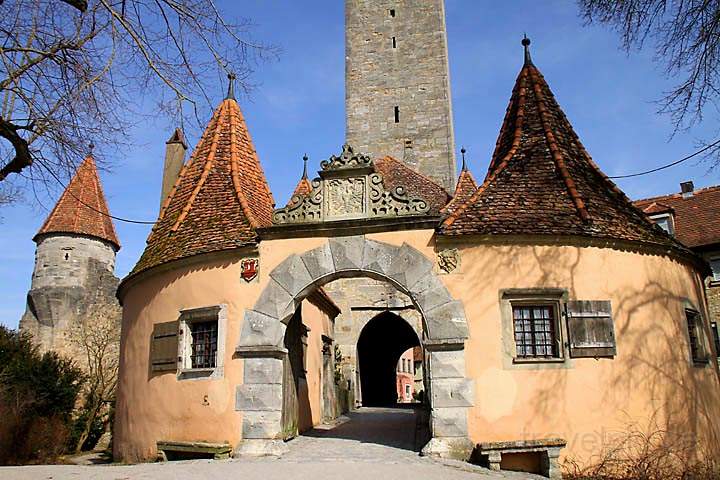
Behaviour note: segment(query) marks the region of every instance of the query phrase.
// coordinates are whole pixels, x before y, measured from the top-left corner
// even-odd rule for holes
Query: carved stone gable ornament
[[[450,273],[455,270],[458,266],[460,262],[460,254],[457,248],[441,250],[438,254],[438,264],[441,270],[446,273]]]
[[[391,190],[385,190],[382,174],[375,173],[373,164],[369,156],[355,153],[350,145],[344,145],[342,154],[321,162],[320,178],[313,179],[311,193],[305,196],[295,195],[286,207],[276,210],[273,215],[273,223],[277,225],[317,223],[353,219],[368,219],[424,215],[430,211],[429,203],[421,198],[408,196],[404,187],[399,186]]]
[[[259,261],[257,258],[247,258],[241,260],[241,276],[246,282],[250,282],[256,277],[258,273]]]

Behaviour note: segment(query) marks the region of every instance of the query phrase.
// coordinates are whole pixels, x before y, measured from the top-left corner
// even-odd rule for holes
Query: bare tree
[[[620,34],[625,51],[643,47],[649,39],[654,43],[655,61],[663,64],[667,77],[678,81],[671,90],[664,93],[660,101],[660,112],[670,115],[676,131],[688,129],[702,122],[708,117],[717,125],[720,93],[720,3],[716,0],[578,0],[582,15],[588,23],[597,22],[608,25]],[[720,144],[716,144],[705,153],[713,159],[713,166],[720,164]],[[704,146],[713,145],[714,141],[708,141]]]
[[[213,79],[215,88],[226,72],[234,71],[242,88],[249,88],[248,78],[257,60],[276,52],[275,48],[252,42],[249,38],[249,20],[233,23],[225,19],[212,0],[0,0],[0,182],[17,173],[34,185],[52,177],[67,177],[87,153],[90,142],[98,146],[98,153],[116,150],[128,141],[128,130],[154,102],[153,120],[163,116],[177,121],[190,120],[197,124],[217,97],[217,87],[208,93],[205,86]]]
[[[83,428],[75,445],[75,451],[79,452],[87,440],[93,425],[98,419],[104,416],[103,422],[107,428],[109,408],[114,403],[118,377],[121,312],[119,305],[98,305],[84,317],[77,318],[68,331],[67,338],[70,348],[73,352],[73,356],[85,372],[86,380],[82,393],[85,397],[85,403],[82,407],[86,413]]]

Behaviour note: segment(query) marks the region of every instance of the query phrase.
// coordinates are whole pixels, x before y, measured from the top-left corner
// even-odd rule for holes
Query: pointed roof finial
[[[307,173],[307,169],[308,157],[306,153],[303,157],[304,165],[302,178],[305,179],[307,179],[308,178]]]
[[[236,78],[236,76],[234,72],[229,72],[227,76],[227,77],[229,81],[227,94],[226,99],[235,99],[234,90],[234,82]]]
[[[88,146],[89,150],[88,156],[92,156],[94,151],[95,146],[93,142],[90,142]]]
[[[530,53],[529,47],[531,43],[530,39],[528,38],[526,34],[524,34],[521,44],[524,46],[524,61],[525,65],[531,65],[533,64]]]
[[[462,160],[462,171],[466,171],[467,169],[465,155],[467,151],[465,147],[464,146],[461,148]]]

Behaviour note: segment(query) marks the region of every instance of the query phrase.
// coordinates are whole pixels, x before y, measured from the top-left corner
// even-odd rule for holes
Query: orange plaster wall
[[[701,282],[693,270],[669,258],[603,248],[584,247],[456,245],[461,251],[461,265],[451,274],[439,276],[454,297],[464,302],[470,333],[466,346],[466,373],[475,383],[475,406],[469,410],[469,431],[473,442],[561,436],[570,442],[564,454],[586,459],[631,421],[646,429],[651,420],[676,438],[685,433],[696,435],[700,447],[717,449],[720,442],[717,420],[720,416],[720,381],[716,365],[696,369],[690,363],[682,300],[687,298],[705,312]],[[268,281],[268,273],[291,253],[301,253],[326,243],[326,238],[263,241],[260,247],[260,274],[249,285],[240,279],[240,259],[210,262],[150,276],[131,286],[125,295],[115,445],[117,456],[127,461],[154,458],[156,440],[227,441],[236,446],[241,436],[241,415],[234,410],[235,387],[242,382],[242,360],[230,358],[239,338],[244,309],[251,308]],[[557,287],[569,289],[570,298],[588,300],[612,300],[619,355],[614,360],[572,359],[568,368],[525,370],[504,366],[499,292],[504,288]],[[177,380],[175,374],[153,375],[149,373],[149,342],[153,324],[176,319],[180,309],[222,304],[228,304],[228,315],[224,378],[215,380]],[[405,241],[435,262],[435,245],[432,230],[378,233],[366,237],[400,246]],[[316,342],[323,328],[311,328],[309,343]],[[322,357],[308,360],[308,370],[321,366]],[[310,323],[317,313],[307,312]],[[317,419],[313,406],[313,424]]]
[[[310,329],[308,336],[308,343],[306,355],[306,364],[307,370],[306,375],[310,412],[299,411],[299,428],[300,432],[308,430],[322,422],[322,393],[323,373],[322,334],[331,336],[329,316],[314,302],[307,300],[302,303],[302,320],[304,325]],[[304,402],[298,402],[302,406]]]
[[[241,316],[245,308],[251,307],[260,290],[257,283],[246,284],[240,277],[239,259],[220,261],[154,275],[131,287],[124,299],[121,351],[114,447],[116,457],[126,461],[151,460],[156,454],[156,442],[162,440],[224,442],[235,444],[240,440],[241,419],[234,406],[235,388],[242,380],[241,362],[232,359],[234,345],[239,337]],[[154,373],[150,371],[150,340],[154,324],[176,320],[181,309],[220,305],[227,304],[227,324],[224,363],[224,376],[219,379],[178,380],[175,372]]]
[[[466,345],[467,375],[475,380],[476,402],[469,419],[470,436],[474,442],[560,437],[569,441],[563,456],[587,460],[603,445],[617,440],[618,433],[632,424],[644,431],[667,430],[671,442],[688,434],[701,448],[718,449],[720,437],[717,420],[720,416],[720,383],[716,363],[698,369],[691,364],[683,301],[687,299],[706,315],[702,284],[692,269],[669,258],[614,250],[610,248],[529,246],[461,246],[461,266],[452,274],[442,277],[454,297],[463,299],[471,336]],[[568,289],[570,299],[593,300],[611,300],[619,354],[613,359],[572,359],[568,368],[521,369],[504,365],[499,294],[503,288],[557,287]]]

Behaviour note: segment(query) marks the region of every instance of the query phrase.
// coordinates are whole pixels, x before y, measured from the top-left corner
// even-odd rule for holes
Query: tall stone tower
[[[103,309],[105,314],[119,315],[120,308],[114,294],[119,281],[114,275],[116,253],[120,248],[92,156],[88,156],[81,165],[34,239],[37,245],[35,264],[25,313],[20,321],[20,330],[30,333],[43,351],[52,350],[72,355],[66,337],[73,321]]]
[[[346,0],[346,141],[358,151],[377,157],[389,155],[404,161],[418,171],[432,178],[452,193],[456,176],[444,0]]]

